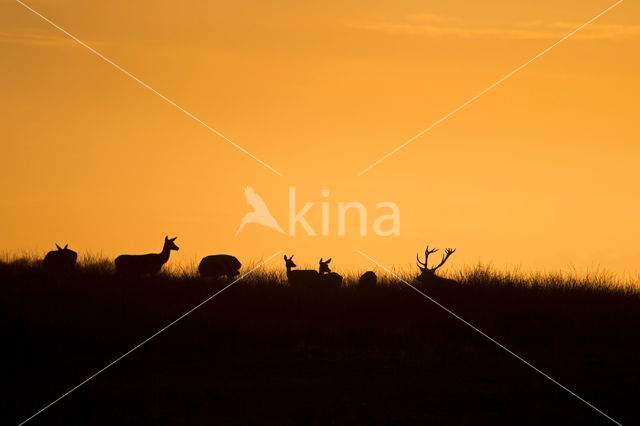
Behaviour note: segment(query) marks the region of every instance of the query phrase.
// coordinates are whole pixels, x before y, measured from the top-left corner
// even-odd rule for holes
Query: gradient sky
[[[612,4],[608,1],[473,2],[469,1],[329,1],[323,2],[265,1],[27,1],[29,5],[284,174],[277,176],[17,3],[7,0],[0,3],[0,100],[2,131],[1,205],[2,249],[9,252],[49,250],[57,242],[78,250],[108,255],[159,251],[164,235],[175,236],[182,249],[171,262],[194,262],[206,254],[229,253],[248,264],[282,249],[302,265],[316,266],[318,257],[333,257],[334,271],[370,267],[354,250],[360,249],[389,266],[408,268],[425,245],[458,247],[450,262],[451,269],[480,262],[537,270],[606,269],[623,274],[640,272],[639,188],[640,6],[631,0],[623,3],[361,177],[355,174]],[[331,236],[293,237],[251,224],[235,237],[241,217],[249,210],[242,191],[250,185],[263,197],[282,226],[287,226],[287,187],[295,186],[300,201],[322,202],[321,189],[330,189]],[[378,201],[393,201],[401,208],[401,234],[395,237],[359,236],[355,220],[348,221],[347,236],[336,236],[337,202],[359,201],[368,207],[370,231]],[[319,205],[307,217],[319,231]],[[281,255],[272,265],[283,267]]]

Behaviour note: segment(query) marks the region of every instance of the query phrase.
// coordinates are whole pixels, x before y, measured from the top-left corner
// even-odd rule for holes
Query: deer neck
[[[170,256],[170,251],[171,251],[167,245],[166,244],[163,246],[163,250],[159,253],[160,258],[165,262],[167,262]]]

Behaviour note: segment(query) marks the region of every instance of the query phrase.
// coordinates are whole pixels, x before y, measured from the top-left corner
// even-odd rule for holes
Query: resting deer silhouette
[[[456,250],[451,248],[445,249],[445,253],[442,258],[441,262],[437,265],[433,267],[429,268],[427,264],[429,255],[435,253],[440,249],[431,249],[427,246],[425,253],[425,259],[423,263],[420,259],[418,254],[416,257],[421,274],[417,278],[418,281],[424,284],[437,281],[449,281],[454,282],[456,281],[438,277],[435,273],[447,260]]]
[[[241,263],[235,256],[220,254],[218,255],[212,255],[204,257],[201,261],[198,267],[199,274],[203,277],[210,277],[216,279],[226,275],[227,281],[231,281],[240,274],[239,270],[241,267]]]
[[[77,253],[69,248],[67,244],[63,248],[56,244],[57,250],[48,252],[44,258],[42,264],[43,269],[48,272],[53,274],[60,273],[69,273],[73,271],[75,267],[77,259]]]
[[[329,264],[331,262],[331,258],[325,261],[321,258],[319,262],[319,274],[320,280],[323,285],[328,285],[333,287],[337,287],[341,286],[343,278],[342,276],[336,273],[331,271]]]
[[[367,271],[361,275],[358,282],[359,286],[366,287],[372,287],[376,285],[377,283],[377,275],[372,271]]]
[[[141,276],[144,275],[153,275],[157,274],[165,263],[169,260],[171,250],[179,250],[179,248],[174,242],[177,237],[170,239],[165,235],[163,250],[159,253],[146,254],[142,255],[120,255],[115,260],[115,264],[116,274]]]
[[[292,260],[295,255],[291,255],[288,259],[284,254],[285,265],[286,264],[287,275],[288,281],[291,286],[299,287],[304,286],[312,286],[319,281],[319,275],[318,271],[312,270],[294,270],[292,269],[298,266]]]

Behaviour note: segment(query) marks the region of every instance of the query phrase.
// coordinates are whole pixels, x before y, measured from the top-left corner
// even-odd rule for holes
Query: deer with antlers
[[[440,263],[435,266],[430,268],[427,264],[429,255],[435,253],[440,249],[435,248],[430,250],[428,246],[427,247],[424,255],[425,259],[423,263],[420,259],[418,254],[416,257],[419,269],[420,269],[421,273],[416,280],[424,284],[436,281],[437,280],[443,280],[455,282],[455,281],[446,279],[439,277],[434,273],[438,270],[456,250],[451,248],[447,248],[444,254]]]

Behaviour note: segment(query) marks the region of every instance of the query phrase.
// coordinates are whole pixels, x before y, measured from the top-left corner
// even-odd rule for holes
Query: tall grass
[[[580,272],[575,270],[546,272],[524,272],[518,269],[500,270],[488,264],[477,263],[442,275],[458,282],[460,286],[467,287],[538,289],[556,290],[563,291],[582,290],[611,292],[640,295],[640,278],[622,278],[611,272],[603,270]],[[241,270],[242,282],[249,284],[275,284],[282,285],[287,283],[286,273],[283,268],[266,265],[256,267],[260,261],[246,263]],[[32,252],[11,253],[3,252],[0,256],[0,267],[4,272],[12,271],[16,273],[39,273],[42,258]],[[113,260],[100,253],[85,252],[79,255],[76,273],[81,276],[108,276],[114,273]],[[168,280],[190,280],[198,278],[197,264],[193,262],[167,262],[159,275]],[[393,268],[391,274],[377,269],[378,283],[382,287],[404,285],[403,281],[409,283],[414,283],[418,272],[407,268]],[[355,286],[364,270],[342,272],[343,287]]]
[[[191,424],[261,424],[261,419],[253,421],[237,417],[268,398],[278,420],[284,403],[296,399],[300,407],[332,395],[340,400],[318,405],[316,417],[326,413],[326,406],[340,406],[342,410],[316,424],[345,423],[345,411],[358,419],[367,410],[388,407],[371,418],[351,424],[403,424],[398,422],[375,423],[380,417],[409,413],[407,424],[550,424],[561,415],[564,424],[602,424],[588,421],[592,413],[578,405],[567,414],[567,401],[553,405],[564,396],[507,354],[443,310],[405,286],[395,275],[412,284],[418,271],[396,268],[393,275],[378,272],[379,286],[371,287],[356,285],[361,271],[341,272],[346,279],[342,289],[298,289],[289,286],[281,262],[260,266],[215,300],[209,299],[228,284],[198,277],[195,263],[168,263],[156,277],[116,277],[112,260],[99,253],[83,253],[73,275],[49,276],[40,268],[40,259],[32,254],[0,255],[0,310],[11,371],[7,387],[15,394],[12,413],[22,419],[40,407],[29,406],[30,400],[47,401],[70,387],[68,374],[73,371],[76,383],[198,306],[202,306],[133,355],[117,368],[102,376],[89,405],[92,411],[106,398],[124,395],[117,405],[105,403],[105,411],[76,423],[99,424],[161,424],[167,422],[125,421],[108,416],[158,410],[155,398],[141,401],[140,392],[167,391],[162,382],[176,384],[176,393],[157,399],[180,413],[192,413],[194,397],[203,408],[217,404],[210,418],[183,422]],[[607,273],[503,271],[482,263],[448,273],[455,281],[438,281],[420,287],[428,296],[546,372],[617,413],[625,425],[638,418],[636,397],[640,343],[640,295],[637,284]],[[31,383],[48,378],[37,399]],[[273,424],[305,424],[293,415],[293,420]],[[257,262],[245,264],[240,272],[250,272]],[[521,422],[525,411],[534,417],[529,423]],[[133,378],[145,385],[123,386]],[[64,411],[58,424],[70,424]],[[149,376],[138,374],[149,365]],[[362,401],[374,401],[364,411]],[[485,421],[478,421],[478,413],[484,413]],[[17,418],[1,424],[17,424]]]

